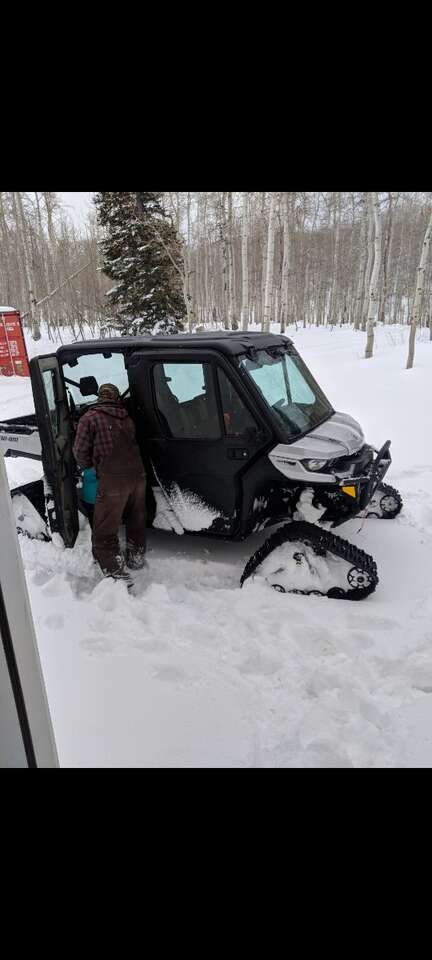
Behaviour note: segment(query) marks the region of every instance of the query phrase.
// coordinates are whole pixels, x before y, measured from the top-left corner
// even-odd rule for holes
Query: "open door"
[[[66,547],[73,547],[76,540],[79,528],[75,467],[72,449],[74,434],[66,394],[66,390],[61,374],[59,363],[55,355],[48,355],[30,360],[30,372],[35,405],[37,423],[39,428],[45,477],[49,488],[47,502],[48,515],[51,531],[60,533]]]

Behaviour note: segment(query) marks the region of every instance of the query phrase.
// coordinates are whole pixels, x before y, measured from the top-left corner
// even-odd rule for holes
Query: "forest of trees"
[[[85,323],[96,333],[106,313],[106,290],[110,287],[100,268],[99,231],[95,213],[89,216],[84,230],[79,232],[67,216],[66,211],[55,193],[1,193],[0,198],[0,304],[19,308],[26,324],[37,340],[41,323],[46,323],[49,336],[58,339],[64,326],[71,329],[79,337]]]
[[[432,226],[430,193],[245,193],[163,193],[163,207],[179,237],[181,255],[177,265],[184,304],[184,327],[191,331],[206,325],[244,329],[253,324],[264,330],[276,322],[282,331],[290,325],[351,325],[354,330],[367,332],[366,357],[373,354],[373,330],[376,323],[409,324],[414,337],[416,328],[428,325],[432,333],[432,259],[429,253]],[[96,334],[116,329],[120,314],[106,296],[113,283],[103,274],[101,245],[106,235],[94,209],[81,231],[72,225],[56,193],[4,193],[0,193],[0,303],[18,307],[36,339],[42,322],[47,324],[50,335],[57,338],[66,325],[79,337],[86,324]]]

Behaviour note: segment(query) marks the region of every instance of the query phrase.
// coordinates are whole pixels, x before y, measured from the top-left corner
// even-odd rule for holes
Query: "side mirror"
[[[94,376],[89,376],[80,378],[79,385],[80,392],[82,396],[88,396],[97,395],[98,391],[98,384]]]

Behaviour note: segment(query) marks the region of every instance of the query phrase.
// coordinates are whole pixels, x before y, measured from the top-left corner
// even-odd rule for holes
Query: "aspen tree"
[[[413,306],[411,319],[408,355],[406,368],[411,369],[414,361],[416,326],[420,319],[421,315],[422,303],[426,266],[431,245],[432,231],[432,207],[423,241],[419,265],[417,271],[417,279]]]
[[[265,288],[266,278],[267,250],[268,238],[268,222],[266,228],[265,206],[267,194],[264,191],[261,195],[261,264],[260,305],[260,315],[259,320],[263,329],[264,319]]]
[[[185,280],[184,285],[185,299],[187,311],[188,329],[192,334],[195,321],[195,312],[192,294],[191,277],[192,272],[191,263],[191,194],[187,192],[187,201],[186,205],[187,217],[187,243],[183,245],[184,257],[184,268]]]
[[[11,292],[12,288],[11,277],[11,255],[8,226],[6,220],[5,212],[3,202],[3,194],[0,192],[0,231],[1,243],[0,247],[1,253],[1,265],[2,287],[0,291],[0,299],[3,298],[3,303],[9,305],[13,299]]]
[[[338,275],[339,263],[340,226],[341,214],[341,193],[336,193],[334,203],[334,218],[333,222],[335,238],[334,243],[333,267],[332,274],[333,278],[332,282],[330,308],[330,315],[329,319],[331,325],[336,325],[338,317],[338,283],[339,279]]]
[[[374,333],[374,329],[378,312],[378,289],[381,259],[381,224],[379,208],[379,200],[377,192],[370,195],[370,203],[372,203],[375,235],[374,244],[374,259],[369,291],[369,305],[366,329],[367,335],[367,339],[365,353],[365,359],[373,357]]]
[[[39,324],[34,306],[36,302],[34,277],[28,242],[27,227],[22,202],[22,198],[19,192],[12,193],[14,213],[18,236],[18,246],[21,250],[22,261],[24,269],[25,285],[27,303],[29,308],[30,325],[33,340],[39,340],[41,336]]]
[[[242,296],[241,319],[241,326],[244,331],[248,330],[249,314],[249,277],[248,254],[248,231],[249,227],[248,206],[248,194],[243,192],[242,217]]]
[[[379,321],[384,323],[385,321],[387,296],[388,292],[388,270],[393,230],[393,194],[389,192],[388,197],[389,201],[388,208],[387,225],[384,242],[383,251],[382,276],[382,281],[379,310],[378,313]]]
[[[365,331],[370,304],[370,288],[371,278],[374,260],[374,216],[372,194],[368,192],[366,201],[368,221],[367,248],[367,260],[364,285],[365,295],[363,305],[361,323],[361,329]]]
[[[263,323],[262,330],[267,333],[270,329],[270,325],[272,313],[273,297],[274,254],[275,224],[276,202],[276,194],[272,192],[270,198],[270,205],[267,244],[266,273],[263,319]]]
[[[393,281],[393,317],[392,321],[395,325],[398,319],[400,302],[400,289],[401,283],[400,279],[401,269],[401,263],[404,239],[404,231],[405,223],[403,218],[401,224],[398,255]]]
[[[231,330],[236,326],[235,309],[235,287],[234,266],[233,243],[233,222],[232,199],[232,192],[228,192],[227,197],[227,207],[228,211],[227,215],[226,232],[226,250],[227,272],[227,289],[228,311],[228,325]]]
[[[38,192],[35,192],[39,240],[39,244],[41,260],[41,270],[43,282],[42,287],[45,292],[48,292],[49,286],[48,264],[46,258],[46,248],[44,234],[39,196]],[[51,313],[50,306],[50,301],[48,301],[46,309],[48,332],[49,337],[51,338],[50,329],[50,317]]]

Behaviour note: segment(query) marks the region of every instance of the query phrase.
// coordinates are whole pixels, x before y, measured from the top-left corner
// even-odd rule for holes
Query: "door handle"
[[[229,447],[227,453],[228,459],[242,460],[246,460],[249,456],[249,450],[244,447]]]

